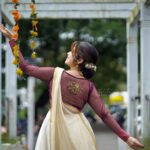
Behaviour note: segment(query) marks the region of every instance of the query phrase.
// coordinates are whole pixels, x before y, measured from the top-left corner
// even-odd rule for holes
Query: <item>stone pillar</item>
[[[13,61],[13,57],[10,46],[9,45],[7,40],[6,39],[7,43],[6,58],[6,97],[8,98],[9,102],[9,114],[8,118],[9,117],[8,121],[9,127],[8,126],[9,133],[9,137],[16,137],[17,135],[17,79],[16,70],[16,66],[12,64]],[[7,28],[9,28],[8,25]]]
[[[135,136],[136,130],[136,104],[137,106],[136,98],[138,95],[138,46],[137,42],[138,38],[137,39],[138,32],[138,28],[137,21],[133,22],[135,23],[129,24],[127,21],[127,83],[128,101],[127,118],[127,129],[130,134],[130,135]]]
[[[34,127],[34,116],[35,116],[34,114],[35,110],[34,106],[35,98],[35,91],[34,93],[35,85],[35,78],[31,77],[28,77],[27,87],[28,99],[27,97],[28,101],[28,146],[29,150],[34,150],[34,129],[33,131]]]
[[[147,6],[143,3],[141,3],[141,27],[140,31],[141,43],[141,95],[142,113],[142,138],[150,138],[150,6],[147,5]]]

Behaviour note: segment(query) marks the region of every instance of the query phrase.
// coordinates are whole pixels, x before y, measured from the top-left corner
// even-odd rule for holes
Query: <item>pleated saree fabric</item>
[[[72,106],[62,102],[61,89],[60,80],[61,82],[61,77],[63,70],[62,68],[56,68],[54,73],[52,87],[52,93],[51,91],[52,97],[52,106],[45,119],[40,130],[36,145],[35,150],[96,150],[96,143],[95,136],[91,127],[88,121],[85,117],[83,113],[81,112],[76,108]]]

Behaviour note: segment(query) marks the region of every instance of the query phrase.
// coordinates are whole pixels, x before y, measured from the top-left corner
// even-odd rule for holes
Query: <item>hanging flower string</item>
[[[30,32],[30,39],[31,43],[30,41],[30,47],[32,51],[31,58],[34,59],[37,57],[37,53],[35,52],[36,46],[36,39],[38,35],[38,30],[37,25],[38,23],[36,10],[35,1],[33,0],[32,1],[31,5],[30,3],[31,13],[30,17],[32,22],[32,30]]]
[[[19,4],[19,0],[10,0],[14,5],[14,10],[11,11],[11,13],[14,19],[15,23],[15,25],[13,27],[13,33],[12,38],[16,41],[17,45],[16,43],[14,47],[13,46],[13,51],[14,57],[13,64],[17,66],[16,73],[17,75],[21,76],[23,75],[23,71],[22,71],[20,67],[19,69],[19,48],[20,50],[19,46],[19,42],[18,38],[19,36],[18,32],[19,30],[19,26],[18,22],[21,16],[17,8],[17,7]]]

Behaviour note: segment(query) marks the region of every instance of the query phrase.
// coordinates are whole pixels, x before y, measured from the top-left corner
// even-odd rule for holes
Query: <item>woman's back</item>
[[[91,85],[89,80],[85,79],[86,78],[77,77],[65,71],[63,71],[61,81],[61,88],[62,98],[63,102],[70,104],[73,106],[74,106],[81,110],[86,102],[87,102],[89,96],[90,90],[90,85]]]

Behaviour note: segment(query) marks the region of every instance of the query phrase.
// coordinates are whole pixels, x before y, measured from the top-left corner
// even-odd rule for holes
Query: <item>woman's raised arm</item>
[[[52,67],[40,67],[29,64],[24,58],[20,50],[19,52],[19,66],[23,71],[24,73],[30,76],[32,76],[44,81],[47,82],[51,80],[53,76],[54,70],[54,68]],[[12,50],[13,52],[13,46],[15,45],[15,41],[13,40],[12,39],[9,43]]]
[[[28,74],[27,75],[35,77],[48,83],[52,78],[53,77],[54,69],[53,67],[40,67],[29,64],[24,58],[20,50],[19,53],[19,67],[23,70],[24,74]],[[9,43],[12,50],[12,54],[13,52],[13,48],[15,44],[16,44],[14,40],[12,40],[12,33],[2,25],[0,25],[0,30],[6,38],[7,38],[11,41]]]

